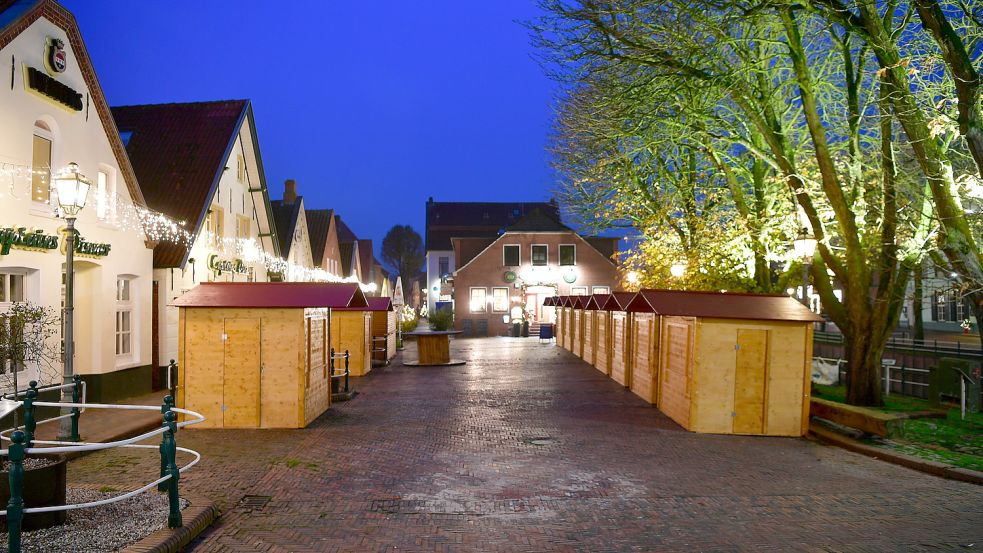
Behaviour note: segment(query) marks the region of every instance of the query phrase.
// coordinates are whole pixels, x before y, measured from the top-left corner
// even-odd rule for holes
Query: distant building
[[[315,265],[336,277],[342,277],[341,258],[334,211],[330,209],[317,209],[315,210],[306,210],[308,229],[311,243],[312,257]]]
[[[425,269],[427,274],[426,301],[429,310],[433,310],[437,302],[454,302],[453,291],[448,279],[457,268],[452,238],[483,238],[489,242],[499,236],[505,228],[513,225],[528,214],[537,209],[555,219],[560,220],[559,208],[555,201],[545,202],[435,202],[431,196],[426,205],[425,252]]]
[[[313,260],[312,248],[303,198],[296,193],[296,181],[290,179],[285,181],[285,189],[282,200],[271,201],[272,214],[275,220],[281,255],[288,263],[287,274],[279,275],[282,280],[289,282],[313,280],[304,274],[303,269],[313,269],[316,265]]]
[[[456,328],[472,335],[506,335],[513,318],[525,318],[533,325],[543,322],[552,322],[552,308],[543,308],[543,301],[548,297],[559,295],[588,295],[594,293],[610,293],[619,282],[615,260],[618,238],[584,237],[562,224],[553,213],[535,209],[493,238],[476,237],[451,239],[457,269],[452,278]]]

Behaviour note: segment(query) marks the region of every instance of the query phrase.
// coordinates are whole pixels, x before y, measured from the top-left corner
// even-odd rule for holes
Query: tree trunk
[[[845,344],[845,354],[847,361],[847,372],[846,403],[853,405],[877,407],[883,405],[880,375],[881,369],[881,361],[884,345],[877,346],[869,335],[857,331]]]

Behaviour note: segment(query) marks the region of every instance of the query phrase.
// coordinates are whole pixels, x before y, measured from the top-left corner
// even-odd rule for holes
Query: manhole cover
[[[271,496],[247,495],[242,497],[239,503],[239,506],[245,509],[256,511],[261,510],[271,501],[272,497]]]
[[[532,445],[543,446],[552,445],[558,442],[556,439],[551,437],[534,437],[526,440],[526,442]]]

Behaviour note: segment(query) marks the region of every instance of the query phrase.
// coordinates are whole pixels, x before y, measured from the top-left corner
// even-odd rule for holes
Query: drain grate
[[[242,497],[238,504],[238,507],[253,511],[263,510],[271,500],[272,496],[251,495],[247,495]]]
[[[539,437],[529,438],[525,440],[528,444],[540,446],[545,446],[557,444],[558,440],[554,438],[546,436],[547,437]]]

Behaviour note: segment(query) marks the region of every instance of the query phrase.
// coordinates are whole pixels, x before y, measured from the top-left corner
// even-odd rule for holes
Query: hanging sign
[[[401,280],[401,276],[398,276],[396,282],[394,289],[394,293],[392,301],[394,308],[398,308],[403,306],[405,304]]]
[[[0,228],[0,256],[7,255],[11,248],[32,251],[45,251],[58,248],[58,236],[54,235],[47,235],[40,229],[36,229],[29,232],[26,227],[9,227],[7,228]]]
[[[64,48],[64,41],[56,38],[50,38],[48,41],[47,56],[48,68],[55,73],[61,73],[65,71],[67,67],[67,54]]]
[[[241,259],[229,260],[220,260],[217,254],[211,254],[208,258],[207,264],[209,269],[216,271],[220,274],[223,272],[230,272],[236,274],[248,274],[249,268],[245,265]]]

